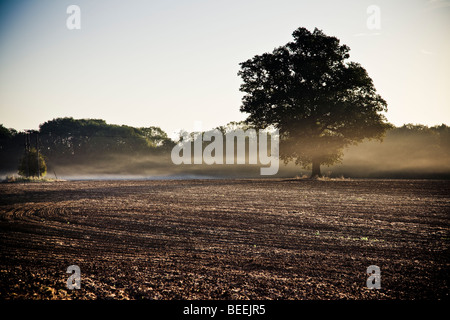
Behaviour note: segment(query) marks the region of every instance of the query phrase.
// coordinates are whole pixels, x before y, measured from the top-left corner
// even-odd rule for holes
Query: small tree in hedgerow
[[[18,170],[19,175],[26,177],[34,176],[39,178],[45,176],[47,172],[47,167],[43,156],[39,153],[39,162],[38,159],[38,154],[36,148],[32,148],[24,154],[20,162]],[[38,161],[39,163],[39,171],[38,168]]]
[[[365,139],[382,139],[385,132],[390,126],[381,112],[387,112],[387,103],[378,95],[371,79],[366,71],[360,64],[346,61],[349,57],[349,47],[340,44],[337,38],[326,35],[316,28],[313,33],[304,28],[299,28],[292,33],[295,40],[275,49],[270,53],[258,55],[240,64],[241,68],[238,74],[244,80],[239,90],[245,93],[240,110],[249,114],[247,122],[259,128],[276,127],[280,133],[280,156],[286,163],[292,161],[306,168],[312,168],[312,177],[321,176],[320,166],[333,164],[341,161],[344,147],[361,142]]]

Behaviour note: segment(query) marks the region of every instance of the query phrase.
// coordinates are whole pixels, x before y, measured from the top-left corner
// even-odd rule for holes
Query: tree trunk
[[[320,161],[313,159],[312,164],[312,171],[311,178],[315,178],[323,176],[321,175],[320,166]]]

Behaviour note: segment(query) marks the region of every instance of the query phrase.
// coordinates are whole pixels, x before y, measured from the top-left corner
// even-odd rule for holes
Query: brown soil
[[[0,184],[0,299],[301,299],[447,299],[449,294],[449,239],[450,181],[410,180],[279,180],[175,180],[145,181],[86,181]],[[366,268],[375,264],[381,269],[381,290],[368,290]],[[66,286],[69,265],[78,265],[81,270],[81,290],[69,290]]]

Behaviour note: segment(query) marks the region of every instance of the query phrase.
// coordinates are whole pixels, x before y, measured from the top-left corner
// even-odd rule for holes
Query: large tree
[[[387,104],[376,91],[373,82],[366,71],[360,64],[346,61],[349,57],[349,47],[341,44],[337,38],[326,35],[316,28],[312,33],[303,27],[293,31],[293,41],[274,49],[272,53],[258,55],[240,64],[241,68],[238,74],[243,80],[240,90],[245,93],[242,102],[241,111],[249,114],[247,121],[259,128],[274,126],[279,130],[281,139],[280,146],[280,156],[286,162],[292,161],[306,168],[312,166],[312,177],[321,175],[320,166],[333,164],[342,160],[343,148],[351,144],[356,144],[367,138],[381,139],[385,131],[389,126],[382,112],[387,111]]]

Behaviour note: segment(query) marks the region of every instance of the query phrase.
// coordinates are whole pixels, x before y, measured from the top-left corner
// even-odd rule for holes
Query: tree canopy
[[[156,152],[158,147],[164,146],[170,144],[170,140],[165,132],[157,127],[139,128],[123,125],[119,125],[107,124],[103,119],[86,119],[58,118],[41,124],[39,132],[45,151],[48,156],[85,156],[90,154],[107,153],[151,152]]]

